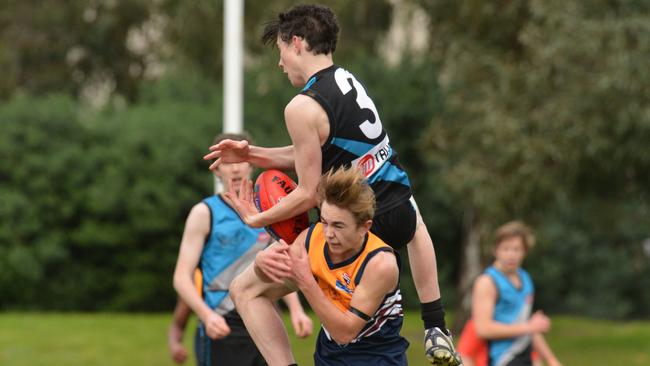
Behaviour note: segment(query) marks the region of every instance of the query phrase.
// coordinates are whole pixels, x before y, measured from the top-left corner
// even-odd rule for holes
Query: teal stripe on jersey
[[[374,145],[353,140],[349,139],[334,137],[331,142],[332,144],[357,156],[361,156],[365,154],[371,150],[374,146]]]
[[[372,184],[378,181],[386,181],[398,183],[403,185],[410,186],[410,182],[406,173],[401,169],[392,164],[388,161],[386,161],[380,169],[368,178],[368,183]],[[359,157],[364,155],[374,148],[374,145],[344,138],[333,138],[331,144],[336,146]],[[386,160],[391,158],[394,150],[390,149],[390,155]]]
[[[373,184],[375,182],[380,180],[394,182],[407,186],[410,186],[410,182],[406,173],[389,162],[386,162],[373,176],[368,179],[369,184]]]
[[[302,92],[303,92],[309,89],[316,81],[316,77],[314,76],[309,80],[305,86],[301,91]]]

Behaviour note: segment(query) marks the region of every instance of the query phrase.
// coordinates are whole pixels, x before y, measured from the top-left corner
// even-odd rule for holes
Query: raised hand
[[[252,181],[250,179],[244,178],[241,183],[238,194],[235,187],[227,187],[227,191],[223,195],[226,201],[238,214],[247,225],[253,227],[258,227],[252,218],[259,213],[254,203],[253,198],[254,197]]]
[[[247,140],[238,141],[227,139],[209,147],[210,152],[203,157],[204,160],[208,160],[217,159],[210,165],[209,170],[215,170],[222,163],[232,163],[247,162],[248,160],[250,147]]]

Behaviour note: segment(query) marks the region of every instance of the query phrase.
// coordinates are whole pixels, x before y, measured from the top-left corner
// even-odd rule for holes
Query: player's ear
[[[361,225],[366,232],[369,231],[372,226],[373,221],[372,220],[368,220]]]
[[[302,42],[304,38],[294,35],[291,41],[293,45],[299,54],[303,49],[304,47]]]

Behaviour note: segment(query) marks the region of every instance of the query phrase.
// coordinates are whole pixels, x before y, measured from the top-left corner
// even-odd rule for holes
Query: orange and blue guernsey
[[[340,365],[373,364],[373,366],[384,365],[407,365],[405,352],[409,344],[400,334],[403,318],[399,283],[395,289],[386,295],[377,310],[352,342],[342,345],[335,343],[323,325],[319,334],[314,359],[316,365]],[[394,253],[399,264],[397,253],[374,234],[368,233],[359,252],[352,257],[340,263],[334,263],[329,256],[322,223],[316,223],[310,227],[306,240],[306,246],[312,271],[321,290],[340,311],[347,312],[356,287],[363,281],[364,270],[369,260],[378,253],[385,251]]]

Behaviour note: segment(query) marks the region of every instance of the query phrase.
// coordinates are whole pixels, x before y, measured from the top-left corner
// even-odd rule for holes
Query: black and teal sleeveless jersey
[[[362,169],[375,193],[377,205],[376,214],[384,213],[409,199],[412,194],[408,177],[399,162],[397,154],[390,145],[388,136],[382,125],[377,109],[363,86],[352,74],[335,64],[318,72],[311,77],[301,92],[317,101],[328,114],[330,129],[329,137],[321,147],[322,155],[322,172],[325,173],[332,168],[355,165]]]

